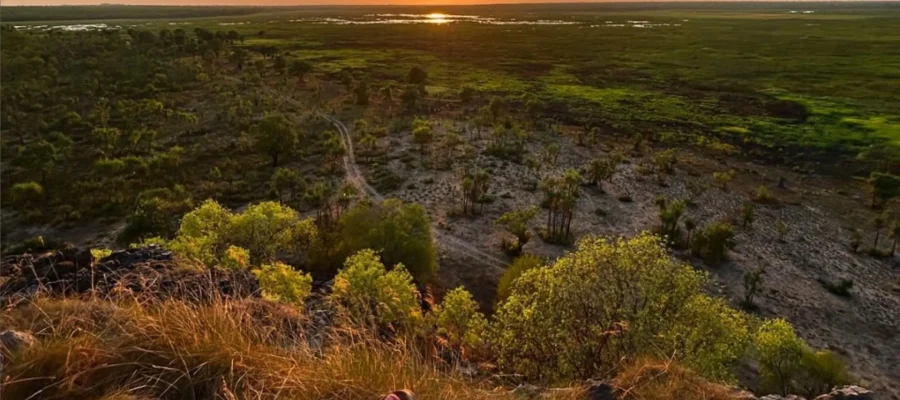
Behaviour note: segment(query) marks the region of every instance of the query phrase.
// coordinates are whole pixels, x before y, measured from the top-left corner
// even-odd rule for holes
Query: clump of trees
[[[541,182],[540,187],[544,194],[544,199],[542,204],[548,211],[545,230],[543,236],[546,241],[553,243],[567,243],[571,237],[571,224],[577,204],[578,189],[583,180],[582,176],[574,169],[570,169],[561,177],[549,177]]]
[[[476,204],[481,203],[483,208],[483,203],[482,199],[486,196],[489,188],[490,180],[490,176],[487,171],[480,169],[468,169],[463,172],[459,188],[461,193],[462,207],[462,213],[465,215],[476,215]]]

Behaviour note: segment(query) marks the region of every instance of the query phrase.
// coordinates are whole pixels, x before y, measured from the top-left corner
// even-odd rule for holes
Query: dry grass
[[[401,388],[410,388],[422,399],[501,399],[510,397],[507,390],[490,390],[403,346],[374,341],[350,341],[332,338],[333,345],[317,350],[296,332],[307,320],[292,310],[260,300],[224,301],[201,305],[176,301],[148,303],[39,298],[26,305],[4,312],[1,325],[34,333],[39,340],[33,347],[7,355],[3,365],[5,379],[0,396],[4,399],[133,399],[156,398],[181,399],[258,399],[277,398],[300,399],[378,399],[379,395]],[[564,391],[554,391],[554,397],[563,396]]]
[[[613,381],[613,386],[620,389],[622,400],[664,400],[681,399],[704,400],[734,400],[738,397],[726,387],[704,380],[685,368],[672,361],[662,361],[651,359],[641,359],[622,369]]]

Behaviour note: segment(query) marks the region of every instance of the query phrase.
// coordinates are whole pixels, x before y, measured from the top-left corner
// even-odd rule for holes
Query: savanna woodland
[[[3,262],[0,271],[0,398],[7,399],[372,399],[405,388],[421,399],[746,399],[800,396],[809,399],[900,399],[900,204],[900,4],[864,3],[636,3],[429,7],[151,7],[147,6],[3,7],[0,55],[0,135]]]

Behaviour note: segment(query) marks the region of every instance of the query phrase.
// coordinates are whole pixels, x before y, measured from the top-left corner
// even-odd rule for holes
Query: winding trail
[[[341,141],[346,151],[343,160],[347,181],[356,187],[362,193],[376,201],[382,201],[386,198],[367,182],[356,161],[350,129],[340,120],[319,110],[319,115],[331,123],[338,130]],[[501,273],[506,267],[509,262],[482,250],[465,240],[439,230],[439,228],[432,222],[432,233],[434,238],[447,252],[451,251],[480,263],[498,269]],[[274,97],[278,98],[287,103],[299,108],[305,107],[302,103],[266,85],[264,89]],[[226,80],[241,83],[246,83],[238,78],[225,75]]]
[[[349,128],[342,122],[333,116],[320,112],[319,115],[333,124],[338,131],[343,145],[346,151],[343,160],[347,181],[357,187],[360,192],[377,201],[382,201],[385,197],[369,184],[361,172],[356,162],[352,139]],[[432,223],[432,232],[435,239],[448,250],[453,251],[495,268],[504,269],[508,263],[501,259],[480,249],[468,242],[462,239],[440,230]]]

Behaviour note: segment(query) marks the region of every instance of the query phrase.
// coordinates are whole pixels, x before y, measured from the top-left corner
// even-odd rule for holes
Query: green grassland
[[[632,4],[417,7],[177,8],[79,7],[68,21],[59,21],[63,8],[3,8],[3,190],[8,202],[11,185],[37,181],[41,186],[20,187],[41,201],[15,200],[29,219],[47,222],[130,215],[143,194],[166,197],[173,216],[186,209],[185,197],[196,200],[213,197],[236,207],[268,196],[273,167],[264,152],[254,151],[250,135],[256,123],[269,113],[280,112],[304,132],[300,154],[291,166],[314,180],[332,184],[337,174],[325,155],[330,138],[328,123],[314,118],[315,107],[346,110],[354,102],[352,90],[341,87],[342,76],[367,84],[377,104],[369,109],[384,108],[380,88],[393,85],[398,97],[413,66],[427,71],[426,101],[454,111],[467,120],[476,118],[476,109],[459,102],[463,88],[474,88],[476,107],[503,96],[512,107],[511,124],[528,125],[533,118],[568,129],[597,128],[609,135],[649,137],[684,144],[728,142],[741,148],[745,155],[795,165],[812,161],[832,167],[875,145],[891,150],[880,154],[900,154],[900,6],[890,3],[647,4]],[[442,24],[358,24],[376,19],[373,14],[419,14],[432,12],[493,18],[495,23],[457,22]],[[160,39],[179,30],[195,45],[197,28],[223,34],[230,31],[241,38],[231,40],[214,56]],[[396,120],[381,118],[378,125],[408,127],[413,116],[439,107],[428,106],[413,112],[386,111]],[[100,22],[113,29],[105,32],[43,31],[43,27]],[[301,61],[309,64],[308,83],[274,67],[276,56],[288,64]],[[545,106],[540,116],[524,115],[526,99],[539,99]],[[306,105],[301,110],[279,98],[285,94]],[[103,137],[107,125],[120,130],[121,137]],[[242,66],[234,64],[234,54],[246,50]],[[98,111],[104,103],[111,114],[103,122]],[[368,115],[359,108],[342,117]],[[42,162],[42,151],[51,151],[51,162]],[[340,24],[326,18],[358,23]]]
[[[900,37],[900,6],[885,4],[843,6],[813,3],[798,5],[672,5],[668,8],[615,5],[425,8],[299,8],[261,14],[194,19],[189,27],[236,30],[247,37],[246,46],[271,46],[313,63],[318,73],[335,74],[346,67],[377,81],[402,81],[410,66],[421,66],[429,73],[432,96],[452,96],[466,85],[484,92],[507,95],[533,94],[548,101],[561,103],[572,115],[562,119],[602,118],[618,130],[672,131],[684,135],[740,132],[744,136],[767,146],[797,146],[852,153],[872,144],[900,144],[900,56],[896,44]],[[577,25],[493,25],[472,23],[385,25],[339,25],[290,20],[328,15],[340,18],[359,18],[371,13],[436,12],[534,20],[539,19],[573,21]],[[801,123],[787,123],[766,109],[766,105],[780,98],[805,104],[811,116]],[[634,20],[673,25],[644,28],[604,26],[606,21],[621,23]],[[169,21],[150,22],[148,29],[170,28]],[[790,14],[790,10],[815,10],[814,14]]]

